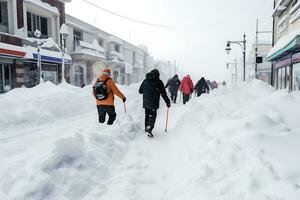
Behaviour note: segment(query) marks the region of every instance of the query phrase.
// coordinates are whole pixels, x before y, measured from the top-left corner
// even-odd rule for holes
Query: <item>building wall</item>
[[[294,1],[290,1],[288,5],[285,7],[287,7],[285,11],[280,15],[274,19],[275,24],[274,25],[274,39],[275,45],[279,39],[296,30],[300,28],[300,14],[299,16],[296,20],[292,22],[291,20],[291,16],[292,2]],[[278,27],[279,23],[285,21],[286,24],[286,29],[283,31],[281,33]],[[300,13],[300,7],[295,11]],[[278,4],[279,0],[276,0],[275,3]],[[299,1],[298,3],[300,3]],[[285,20],[284,19],[285,17]]]

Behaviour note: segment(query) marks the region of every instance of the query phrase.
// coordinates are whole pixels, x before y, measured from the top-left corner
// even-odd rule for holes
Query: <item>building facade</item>
[[[38,55],[40,55],[42,65],[41,66],[41,73],[45,81],[51,81],[56,84],[61,81],[62,55],[60,45],[60,37],[59,33],[60,27],[65,21],[65,11],[64,2],[57,0],[1,0],[0,3],[0,93],[6,92],[14,88],[23,86],[32,87],[39,83],[39,75],[40,73],[37,64]],[[71,57],[67,55],[65,57],[65,62],[67,66],[71,63]],[[41,34],[39,39],[35,38],[35,31],[38,30]],[[40,50],[38,54],[38,47],[40,47]]]
[[[149,54],[146,47],[139,47],[132,44],[106,32],[94,26],[72,16],[66,14],[66,24],[68,28],[69,35],[66,42],[67,50],[68,54],[70,54],[72,58],[72,64],[70,70],[70,83],[74,85],[79,86],[93,83],[98,77],[102,69],[108,67],[112,68],[112,77],[117,84],[127,85],[141,81],[144,77],[144,73],[145,69],[149,64],[148,60]]]
[[[296,0],[274,0],[273,25],[273,47],[270,51],[267,57],[267,61],[272,62],[272,83],[277,89],[298,90],[300,89],[300,1]]]
[[[251,49],[248,55],[247,68],[248,73],[249,71],[250,78],[256,78],[261,80],[267,83],[271,84],[271,68],[272,66],[270,62],[267,62],[266,58],[268,54],[272,47],[272,42],[264,41],[259,41],[257,45],[253,44]],[[256,47],[257,49],[257,57],[262,59],[258,62],[257,66],[257,69],[256,68],[255,64],[257,60],[256,55]],[[256,74],[255,73],[255,69],[257,70]]]

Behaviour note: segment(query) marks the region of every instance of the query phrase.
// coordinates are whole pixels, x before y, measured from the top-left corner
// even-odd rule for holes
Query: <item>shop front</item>
[[[21,47],[17,47],[12,45],[1,43],[0,44],[0,93],[5,93],[16,87],[17,87],[16,82],[17,79],[16,74],[16,62],[17,62],[24,57],[26,53],[23,51]]]
[[[284,89],[290,91],[296,91],[300,89],[299,85],[300,83],[300,36],[296,35],[293,40],[284,40],[289,42],[284,45],[280,41],[277,46],[275,45],[271,50],[266,60],[272,62],[272,72],[273,86],[277,89]],[[278,48],[280,44],[281,48]]]

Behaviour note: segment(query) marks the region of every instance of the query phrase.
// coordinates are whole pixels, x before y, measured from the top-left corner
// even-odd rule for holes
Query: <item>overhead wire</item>
[[[90,1],[86,0],[81,0],[84,2],[94,7],[110,14],[127,20],[133,22],[145,25],[162,28],[171,29],[199,29],[206,28],[203,26],[185,26],[187,27],[181,26],[183,27],[170,25],[159,24],[148,22],[132,18],[115,12],[100,6]]]

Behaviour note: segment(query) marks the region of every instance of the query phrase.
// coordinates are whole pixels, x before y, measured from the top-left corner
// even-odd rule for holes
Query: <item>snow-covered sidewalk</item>
[[[158,200],[208,199],[215,200],[282,200],[300,200],[300,162],[297,158],[300,148],[300,125],[298,121],[300,110],[300,93],[289,94],[283,91],[276,92],[269,86],[259,81],[254,81],[240,86],[234,90],[219,89],[208,95],[193,99],[185,106],[179,104],[171,106],[169,132],[164,134],[166,109],[162,101],[154,133],[155,139],[148,139],[143,130],[144,112],[142,105],[141,96],[137,94],[138,85],[120,87],[128,99],[128,115],[124,114],[122,102],[116,98],[117,121],[113,127],[99,124],[90,85],[82,89],[66,85],[56,86],[46,83],[31,89],[16,89],[0,97],[0,199],[17,200],[59,200],[75,199],[96,200],[121,200]]]

